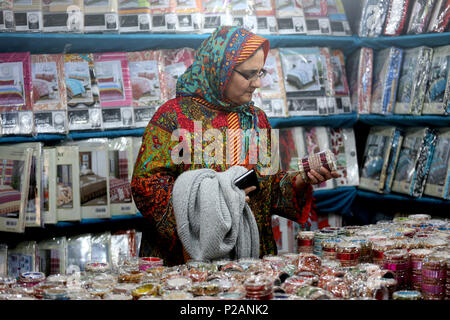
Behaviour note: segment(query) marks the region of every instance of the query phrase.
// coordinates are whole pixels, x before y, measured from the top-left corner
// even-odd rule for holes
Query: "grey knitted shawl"
[[[210,261],[220,259],[233,258],[237,259],[249,257],[254,258],[259,258],[259,236],[257,224],[252,212],[245,200],[245,193],[234,185],[233,181],[248,170],[243,167],[234,166],[224,172],[216,172],[210,169],[202,169],[186,171],[176,179],[173,190],[173,207],[177,225],[177,231],[180,239],[185,249],[192,259],[198,261]]]

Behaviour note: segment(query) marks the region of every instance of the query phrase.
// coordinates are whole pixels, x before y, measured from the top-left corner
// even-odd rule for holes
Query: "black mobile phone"
[[[237,187],[241,189],[245,189],[251,186],[255,186],[256,188],[255,190],[249,193],[250,196],[250,194],[258,192],[260,188],[259,189],[259,184],[256,173],[253,168],[247,172],[236,179],[235,179],[234,183]]]

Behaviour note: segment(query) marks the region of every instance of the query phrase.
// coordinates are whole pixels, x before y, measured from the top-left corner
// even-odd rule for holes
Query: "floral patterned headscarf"
[[[219,28],[206,39],[199,48],[196,53],[194,62],[185,72],[182,76],[178,78],[176,89],[177,96],[194,96],[202,98],[212,105],[215,109],[231,111],[253,104],[253,101],[241,106],[235,106],[224,97],[224,92],[234,68],[247,59],[258,49],[262,46],[264,53],[264,61],[266,60],[269,50],[269,41],[266,39],[239,27],[224,26]]]

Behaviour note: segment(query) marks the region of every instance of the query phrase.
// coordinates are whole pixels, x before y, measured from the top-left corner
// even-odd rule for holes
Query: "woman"
[[[248,194],[255,189],[251,187],[242,191],[254,217],[259,233],[259,256],[277,253],[271,226],[271,215],[276,214],[303,224],[308,220],[312,210],[312,185],[339,175],[322,168],[320,173],[313,171],[308,175],[309,181],[304,181],[296,174],[276,170],[274,174],[267,174],[267,163],[263,164],[260,160],[252,162],[251,152],[255,150],[255,142],[245,134],[231,135],[227,129],[253,129],[258,137],[263,136],[261,132],[272,129],[264,112],[253,104],[252,97],[254,90],[260,86],[260,79],[265,73],[263,68],[269,49],[269,41],[244,29],[235,27],[219,27],[209,38],[204,41],[196,53],[194,62],[177,81],[177,96],[160,107],[148,125],[144,134],[142,145],[137,159],[131,184],[135,202],[139,210],[150,221],[150,230],[144,230],[140,256],[157,256],[163,258],[166,265],[184,264],[189,257],[177,233],[177,223],[174,211],[173,189],[176,181],[182,174],[192,170],[208,168],[218,172],[226,172],[237,165],[256,169],[261,190],[255,194]],[[211,140],[203,139],[200,145],[195,143],[196,135],[187,146],[193,146],[191,150],[179,149],[183,137],[179,134],[174,135],[178,140],[171,137],[179,128],[192,133],[201,125],[201,133],[215,128],[227,138],[220,141],[227,152],[217,161],[210,161],[204,157],[190,163],[174,161],[174,155],[186,159],[191,159],[207,148]],[[270,150],[271,135],[266,149]],[[238,158],[239,150],[244,157]]]

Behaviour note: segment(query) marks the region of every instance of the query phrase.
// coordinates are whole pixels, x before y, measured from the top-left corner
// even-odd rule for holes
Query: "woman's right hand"
[[[255,190],[256,190],[256,186],[251,186],[245,189],[244,190],[246,196],[245,197],[245,201],[248,203],[250,200],[249,196],[247,195],[251,192]]]

